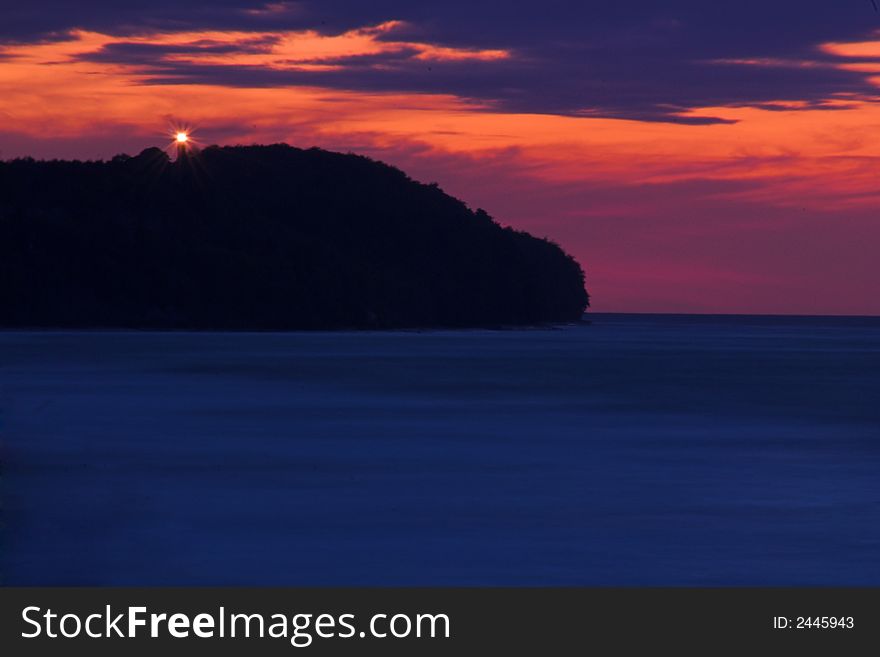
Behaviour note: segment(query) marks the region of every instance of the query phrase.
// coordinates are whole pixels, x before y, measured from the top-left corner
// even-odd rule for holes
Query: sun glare
[[[178,159],[189,156],[196,146],[197,142],[193,139],[191,126],[184,124],[171,124],[169,131],[171,138],[171,143],[166,146],[166,149],[175,153]]]

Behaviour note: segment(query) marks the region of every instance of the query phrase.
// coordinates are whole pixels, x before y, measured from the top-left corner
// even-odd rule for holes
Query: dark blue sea
[[[528,330],[393,332],[273,333],[0,332],[0,430],[2,437],[2,581],[10,585],[880,585],[880,319],[593,315],[591,325]]]

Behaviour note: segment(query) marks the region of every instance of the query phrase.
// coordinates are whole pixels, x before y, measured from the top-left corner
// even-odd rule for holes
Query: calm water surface
[[[592,325],[550,330],[287,334],[0,332],[0,430],[2,437],[3,580],[9,584],[522,585],[880,585],[880,319],[597,315]]]

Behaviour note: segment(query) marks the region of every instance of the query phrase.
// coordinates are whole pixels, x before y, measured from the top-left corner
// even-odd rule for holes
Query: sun
[[[189,140],[189,136],[187,132],[182,131],[178,131],[175,136],[175,139],[178,144],[186,144]]]

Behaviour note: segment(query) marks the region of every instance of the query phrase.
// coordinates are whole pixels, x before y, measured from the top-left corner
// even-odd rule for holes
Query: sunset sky
[[[584,265],[595,311],[880,314],[880,16],[870,0],[796,0],[574,2],[311,0],[301,2],[45,0],[0,2],[0,157],[95,159],[169,143],[172,125],[192,125],[199,144],[286,143],[362,153],[398,166],[418,180],[434,183],[501,222],[557,241]]]

